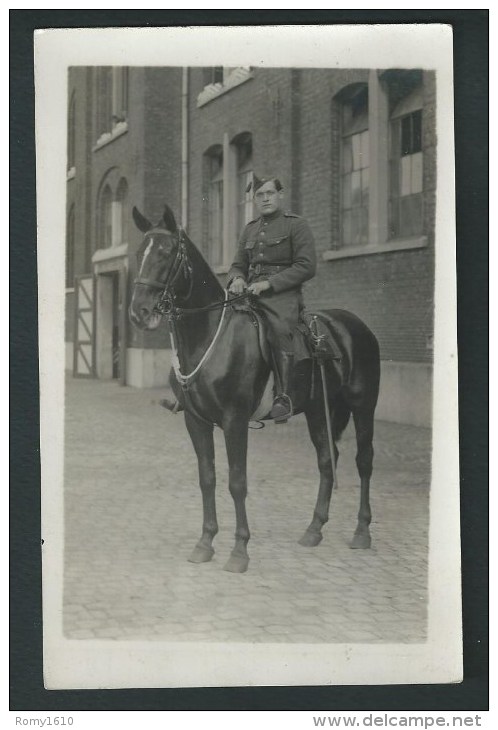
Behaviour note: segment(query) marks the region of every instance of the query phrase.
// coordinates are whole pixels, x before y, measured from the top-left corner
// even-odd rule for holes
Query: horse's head
[[[130,305],[129,314],[131,322],[139,328],[151,330],[156,329],[160,322],[162,314],[161,304],[172,292],[180,273],[184,272],[185,260],[184,253],[174,215],[167,205],[163,216],[157,225],[153,225],[134,207],[132,213],[135,224],[144,234],[144,239],[137,252],[138,274],[134,284],[133,294]]]

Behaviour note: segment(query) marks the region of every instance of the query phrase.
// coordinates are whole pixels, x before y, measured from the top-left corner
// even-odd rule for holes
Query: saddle
[[[303,310],[300,315],[300,319],[292,334],[294,361],[295,365],[304,360],[311,359],[342,360],[342,353],[332,334],[325,324],[320,312],[307,312]],[[267,332],[268,326],[263,316],[247,302],[238,302],[232,306],[235,310],[249,313],[258,332],[260,349],[263,357],[268,364],[272,363],[271,352]]]
[[[307,360],[319,361],[328,360],[342,360],[342,355],[338,345],[319,313],[308,313],[302,312],[300,320],[293,332],[294,369],[301,362]],[[236,303],[235,310],[248,312],[257,330],[261,354],[267,363],[272,367],[272,356],[267,334],[267,325],[262,315],[247,303],[242,304]],[[268,419],[275,392],[273,367],[269,375],[264,391],[255,411],[251,417],[251,421],[259,421]]]

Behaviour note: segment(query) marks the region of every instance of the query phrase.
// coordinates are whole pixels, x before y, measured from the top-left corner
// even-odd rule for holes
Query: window
[[[112,195],[110,187],[106,185],[103,190],[100,197],[99,214],[98,237],[97,248],[106,248],[112,246]]]
[[[347,92],[347,96],[343,97],[342,112],[341,186],[341,239],[344,246],[365,245],[368,241],[369,172],[368,91],[366,85],[362,84],[354,87]]]
[[[76,112],[75,95],[73,92],[70,102],[68,113],[67,145],[67,171],[74,171],[75,167],[75,141],[76,137],[75,132],[75,120]]]
[[[424,164],[428,164],[427,153],[424,161],[424,75],[420,69],[390,69],[382,71],[370,68],[367,82],[359,82],[348,85],[336,94],[333,106],[333,137],[337,153],[333,158],[331,179],[335,180],[340,173],[340,194],[332,224],[333,238],[339,243],[324,254],[324,260],[424,247],[428,241],[424,228],[424,200],[429,191],[424,189]]]
[[[73,204],[70,210],[67,221],[66,238],[66,288],[74,288],[74,262],[75,240],[75,209]]]
[[[391,115],[389,128],[390,134],[390,179],[389,212],[389,238],[401,238],[419,235],[423,232],[423,162],[422,139],[422,108],[415,108],[422,105],[420,89],[416,89],[397,103]]]
[[[223,144],[212,145],[204,155],[204,186],[203,190],[206,252],[208,260],[217,273],[226,273],[233,259],[242,230],[248,221],[253,219],[253,200],[252,191],[247,192],[247,188],[253,177],[252,136],[250,132],[243,132],[230,140],[228,133],[223,132]]]
[[[96,95],[96,129],[98,142],[104,142],[125,129],[128,113],[128,101],[129,69],[125,67],[98,67],[97,72]]]
[[[224,76],[224,67],[209,67],[204,70],[204,84],[205,86],[218,83],[223,84]]]
[[[123,177],[119,183],[116,196],[115,211],[116,209],[115,220],[116,233],[112,235],[115,245],[120,245],[128,242],[128,222],[129,218],[128,201],[128,186],[126,181]]]
[[[223,261],[223,216],[224,200],[223,177],[223,153],[221,147],[216,147],[208,156],[209,179],[208,188],[208,246],[210,263],[214,266],[222,265]]]
[[[97,118],[96,122],[97,126],[97,137],[99,138],[105,133],[110,131],[112,127],[112,67],[101,67],[97,69],[97,82],[96,86],[97,100],[96,108]]]
[[[253,199],[252,190],[247,191],[248,185],[252,182],[253,176],[252,149],[252,135],[249,133],[244,133],[235,139],[233,143],[237,161],[236,184],[237,195],[236,208],[236,239],[238,240],[245,225],[254,218],[253,211]]]

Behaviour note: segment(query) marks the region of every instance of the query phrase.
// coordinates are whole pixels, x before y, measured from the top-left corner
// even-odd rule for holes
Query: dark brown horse
[[[221,286],[217,278],[195,246],[177,226],[171,210],[166,206],[163,218],[155,227],[134,208],[133,215],[136,225],[146,235],[138,252],[138,273],[130,306],[130,318],[135,326],[145,329],[156,329],[165,313],[169,317],[174,369],[170,383],[184,410],[185,420],[198,460],[199,479],[203,503],[202,534],[189,559],[197,563],[209,561],[214,553],[212,542],[218,531],[215,501],[215,462],[213,428],[215,424],[223,429],[229,465],[229,489],[234,501],[236,518],[235,544],[225,569],[234,572],[244,572],[248,566],[247,544],[250,536],[245,506],[247,487],[246,471],[249,422],[262,398],[271,370],[251,311],[238,311]],[[357,527],[351,544],[352,548],[370,548],[370,514],[369,487],[372,470],[374,414],[378,395],[380,367],[378,341],[364,323],[351,313],[341,310],[319,312],[320,320],[340,353],[340,358],[326,362],[326,377],[334,443],[338,441],[352,413],[356,430],[357,448],[356,462],[361,481],[361,493]],[[312,521],[299,542],[308,547],[319,545],[322,527],[327,522],[333,482],[333,471],[328,441],[320,371],[309,358],[301,361],[296,368],[292,396],[295,412],[304,412],[312,441],[317,452],[320,481],[318,495]]]

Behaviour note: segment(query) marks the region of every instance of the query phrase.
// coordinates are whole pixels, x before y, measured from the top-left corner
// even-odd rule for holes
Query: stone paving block
[[[355,446],[351,427],[341,441],[341,490],[332,496],[331,519],[324,532],[324,541],[315,549],[304,549],[296,543],[312,517],[318,482],[315,457],[306,434],[304,420],[298,417],[279,429],[270,424],[263,434],[250,433],[248,514],[252,533],[249,572],[243,575],[226,574],[222,568],[232,548],[235,524],[233,503],[227,488],[226,459],[221,433],[215,433],[218,476],[217,502],[220,527],[213,562],[198,566],[186,561],[201,532],[202,512],[195,459],[182,418],[174,419],[150,404],[152,394],[111,383],[68,380],[66,415],[65,550],[65,631],[72,636],[88,630],[83,622],[98,618],[100,630],[119,631],[122,637],[158,639],[170,632],[185,642],[194,636],[207,641],[318,641],[342,641],[345,634],[395,636],[404,641],[420,640],[426,633],[428,502],[430,475],[430,431],[377,423],[372,497],[374,542],[372,551],[353,551],[347,546],[355,527],[359,499],[358,480],[354,464]],[[285,477],[275,478],[274,453],[281,454]],[[280,626],[283,632],[272,637],[267,626]]]

